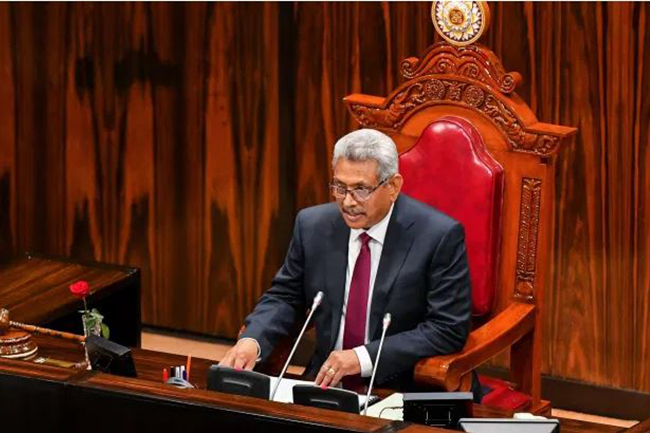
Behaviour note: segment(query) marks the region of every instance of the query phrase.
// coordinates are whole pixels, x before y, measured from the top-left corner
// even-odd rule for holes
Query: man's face
[[[354,195],[348,192],[343,199],[337,198],[338,203],[343,219],[350,228],[357,229],[363,228],[368,229],[383,219],[387,214],[392,204],[397,198],[403,182],[401,175],[396,174],[372,192],[365,201],[355,200]],[[351,190],[359,188],[370,190],[374,189],[383,179],[377,177],[378,164],[375,160],[361,161],[352,161],[339,158],[335,166],[332,184]]]

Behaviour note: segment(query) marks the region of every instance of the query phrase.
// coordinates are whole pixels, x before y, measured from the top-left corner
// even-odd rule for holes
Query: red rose
[[[75,297],[80,298],[84,298],[90,293],[90,289],[89,284],[85,281],[82,280],[77,282],[70,285],[69,288],[71,292]]]

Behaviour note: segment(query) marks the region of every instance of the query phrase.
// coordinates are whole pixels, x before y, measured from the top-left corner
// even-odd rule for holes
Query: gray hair
[[[378,180],[382,181],[398,173],[398,155],[395,143],[390,137],[383,133],[372,129],[360,129],[346,135],[339,139],[335,145],[332,162],[333,170],[339,158],[341,158],[352,161],[365,161],[372,160],[376,161],[378,165],[377,172]]]

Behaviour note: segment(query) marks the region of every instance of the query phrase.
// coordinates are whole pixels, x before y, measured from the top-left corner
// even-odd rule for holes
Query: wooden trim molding
[[[509,107],[507,102],[497,96],[486,86],[471,79],[464,80],[456,79],[423,77],[401,87],[398,93],[388,98],[379,108],[356,103],[350,104],[350,111],[359,123],[365,127],[382,129],[399,130],[404,122],[420,107],[444,104],[456,105],[479,112],[502,131],[513,151],[536,154],[540,156],[549,156],[556,152],[560,142],[561,135],[556,135],[537,133],[526,128]]]
[[[644,420],[650,418],[650,393],[641,392],[633,390],[613,388],[549,375],[542,375],[542,398],[551,402],[554,408],[628,420]],[[478,369],[478,373],[508,381],[508,371],[504,368],[492,366],[483,366]]]
[[[452,74],[459,75],[479,81],[496,89],[505,94],[511,94],[522,81],[522,75],[517,72],[507,73],[493,51],[482,49],[480,45],[470,45],[458,48],[443,42],[432,46],[421,58],[411,57],[404,60],[401,65],[401,74],[408,79],[416,78],[424,75],[441,74]]]
[[[400,86],[386,98],[371,97],[356,94],[343,98],[351,113],[362,126],[392,131],[400,130],[404,123],[420,109],[436,105],[454,105],[473,110],[491,121],[504,135],[511,149],[518,152],[530,153],[545,157],[556,153],[563,138],[575,132],[575,129],[535,122],[526,121],[516,114],[522,104],[517,95],[513,93],[521,78],[519,73],[506,73],[493,52],[482,46],[453,47],[444,41],[432,46],[421,59],[410,57],[402,63],[401,72],[408,80]]]
[[[536,270],[538,235],[539,231],[540,213],[542,186],[542,179],[531,178],[526,177],[522,179],[522,187],[520,211],[520,219],[518,239],[517,256],[516,281],[514,297],[528,302],[534,301],[535,293],[534,287]]]

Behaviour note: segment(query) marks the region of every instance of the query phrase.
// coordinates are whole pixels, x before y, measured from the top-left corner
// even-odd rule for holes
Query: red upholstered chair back
[[[467,250],[472,288],[473,314],[478,317],[490,313],[497,293],[501,220],[504,180],[503,169],[489,154],[479,132],[466,120],[453,116],[446,116],[435,121],[425,128],[414,146],[400,156],[400,171],[404,178],[403,192],[438,209],[460,222],[465,229]]]

